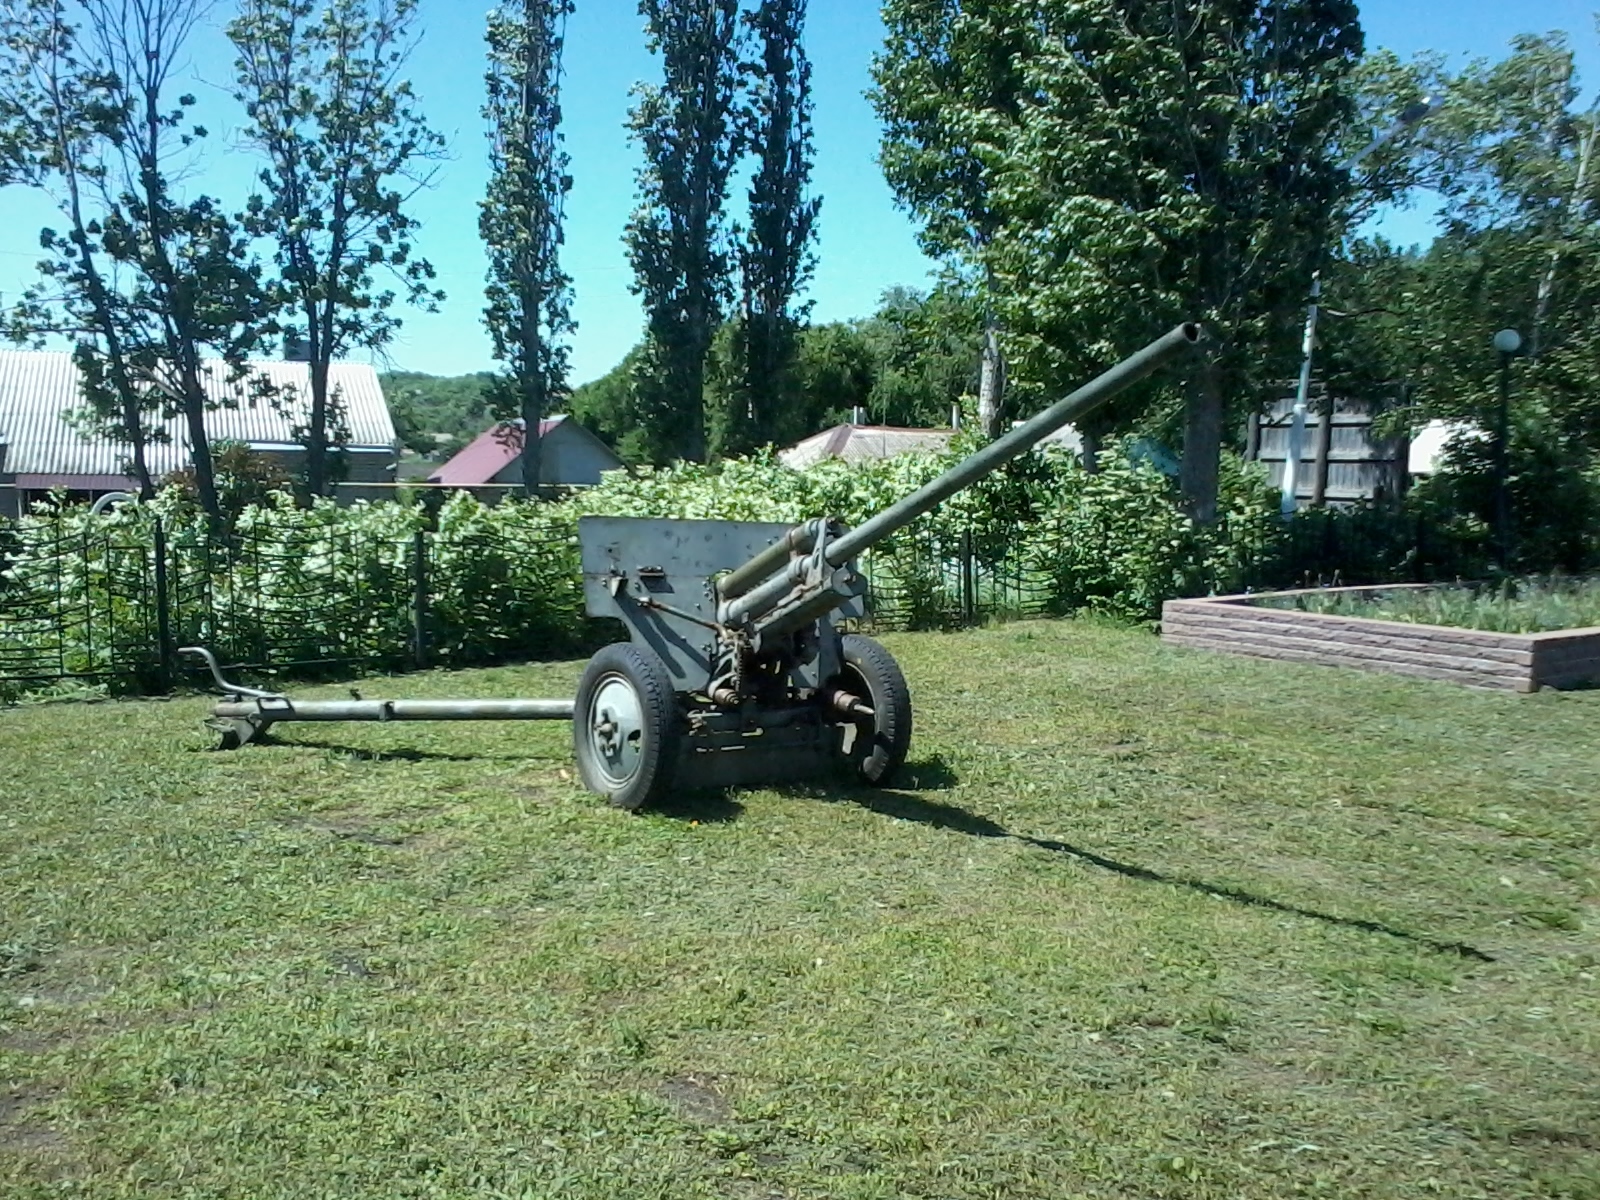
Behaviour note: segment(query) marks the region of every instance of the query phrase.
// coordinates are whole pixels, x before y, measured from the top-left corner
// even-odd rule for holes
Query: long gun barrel
[[[992,471],[1029,450],[1054,431],[1095,411],[1118,393],[1196,346],[1203,336],[1199,324],[1182,324],[880,513],[825,545],[823,556],[828,567],[839,568]],[[801,560],[789,560],[787,550],[815,544],[816,529],[804,525],[720,582],[721,621],[734,626],[763,615],[793,597],[794,587],[803,574]],[[811,605],[795,611],[793,621],[806,620]]]

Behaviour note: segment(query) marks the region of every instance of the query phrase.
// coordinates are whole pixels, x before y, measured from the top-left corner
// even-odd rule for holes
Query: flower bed
[[[1369,618],[1276,606],[1300,596],[1332,597],[1344,593],[1356,598],[1430,588],[1435,585],[1390,585],[1383,587],[1319,589],[1170,601],[1163,606],[1162,639],[1172,644],[1280,660],[1375,670],[1487,688],[1531,692],[1543,687],[1566,688],[1600,683],[1600,627],[1522,634]]]

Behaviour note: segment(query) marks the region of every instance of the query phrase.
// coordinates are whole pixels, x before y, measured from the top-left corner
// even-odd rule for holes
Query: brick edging
[[[1373,670],[1485,688],[1531,692],[1545,686],[1561,688],[1600,682],[1600,627],[1531,634],[1517,634],[1263,607],[1260,599],[1305,595],[1410,590],[1438,585],[1412,585],[1315,589],[1166,601],[1162,610],[1161,639],[1176,645],[1274,659]]]

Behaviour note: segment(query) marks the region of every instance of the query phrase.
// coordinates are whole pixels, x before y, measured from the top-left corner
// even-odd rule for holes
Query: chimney
[[[310,351],[309,342],[295,331],[290,330],[285,332],[283,336],[283,361],[293,363],[310,362]]]
[[[855,405],[852,411],[851,422],[853,425],[860,426],[865,424],[865,412],[864,407],[860,405]]]
[[[961,427],[961,411],[959,401],[952,401],[950,412],[950,424],[952,429],[959,431]]]

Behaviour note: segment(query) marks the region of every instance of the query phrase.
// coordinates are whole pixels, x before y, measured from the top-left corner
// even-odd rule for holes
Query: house
[[[955,428],[916,428],[881,426],[847,423],[823,431],[779,452],[779,460],[793,469],[802,470],[826,459],[834,458],[849,462],[889,458],[906,452],[935,453],[948,449],[957,432]],[[1040,448],[1056,447],[1075,456],[1082,456],[1083,439],[1074,426],[1067,425],[1045,436],[1039,443]],[[1019,421],[1012,424],[1013,429],[1023,423]]]
[[[1431,476],[1441,469],[1451,443],[1460,440],[1484,440],[1489,436],[1481,429],[1469,422],[1431,420],[1413,433],[1408,446],[1409,473],[1414,477]]]
[[[522,486],[523,423],[518,420],[496,424],[481,434],[427,478],[427,483],[467,489],[510,488]],[[556,486],[579,486],[599,484],[603,472],[623,468],[622,460],[594,434],[564,415],[554,415],[540,422],[540,482]]]
[[[85,432],[73,418],[83,407],[80,375],[69,352],[0,350],[0,516],[16,517],[33,501],[59,489],[79,499],[138,488],[130,472],[128,446],[103,435]],[[221,360],[208,360],[202,365],[208,398],[217,407],[207,412],[205,422],[210,444],[238,443],[275,460],[291,474],[303,467],[304,449],[295,436],[296,426],[307,423],[310,404],[309,369],[305,363],[253,362],[245,379],[233,380]],[[338,448],[335,471],[340,481],[351,485],[389,483],[396,458],[396,433],[374,368],[367,364],[335,363],[329,380],[338,397],[343,444]],[[156,439],[146,446],[146,462],[155,480],[190,465],[190,448],[184,420],[174,418],[154,424]],[[262,385],[271,390],[274,399],[262,398]]]
[[[953,429],[907,428],[845,423],[811,436],[778,453],[779,460],[791,468],[801,470],[831,458],[852,462],[888,458],[911,452],[936,452],[945,450],[957,432]]]

